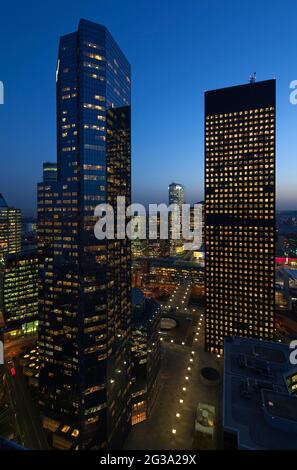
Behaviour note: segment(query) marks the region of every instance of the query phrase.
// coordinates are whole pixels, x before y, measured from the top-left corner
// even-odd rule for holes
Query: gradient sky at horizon
[[[250,73],[256,71],[258,81],[277,77],[277,184],[279,209],[297,209],[296,133],[297,107],[289,103],[289,83],[297,77],[297,65],[295,48],[297,4],[284,0],[280,3],[266,0],[242,2],[231,0],[86,0],[53,0],[47,4],[34,0],[26,2],[7,2],[1,6],[0,50],[0,79],[5,85],[5,103],[0,108],[0,189],[9,204],[21,208],[25,215],[34,215],[36,206],[36,184],[41,178],[43,161],[56,161],[55,92],[55,73],[59,36],[76,30],[80,17],[106,25],[132,64],[132,134],[133,138],[132,159],[133,196],[134,202],[167,202],[168,183],[176,181],[185,185],[187,201],[194,202],[203,198],[203,110],[204,90],[246,83]]]

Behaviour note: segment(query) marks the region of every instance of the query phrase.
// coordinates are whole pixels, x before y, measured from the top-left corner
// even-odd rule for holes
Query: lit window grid
[[[254,220],[254,226],[232,227],[206,225],[205,233],[207,250],[206,265],[206,349],[222,354],[223,340],[225,336],[235,335],[254,336],[272,340],[274,327],[274,253],[275,237],[274,224],[275,210],[275,118],[274,107],[264,108],[206,117],[205,134],[205,167],[206,213],[214,217],[224,217],[246,221]],[[261,227],[264,221],[268,227]],[[244,298],[248,293],[248,301]]]

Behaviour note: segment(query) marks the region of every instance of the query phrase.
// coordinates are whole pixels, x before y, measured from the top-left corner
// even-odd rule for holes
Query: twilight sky
[[[80,17],[106,25],[132,64],[132,95],[133,139],[132,158],[133,194],[135,202],[166,202],[168,184],[173,181],[185,184],[187,201],[194,202],[203,198],[203,94],[205,90],[246,83],[250,73],[256,71],[258,80],[277,78],[277,157],[278,209],[297,209],[296,127],[297,123],[297,105],[289,104],[290,82],[297,79],[296,39],[297,23],[297,3],[289,1],[253,0],[245,1],[229,0],[53,0],[49,2],[16,0],[1,5],[0,51],[0,79],[5,85],[5,103],[0,108],[0,189],[9,204],[21,208],[26,216],[36,213],[36,184],[41,178],[42,161],[56,161],[55,110],[55,73],[59,36],[76,30]]]

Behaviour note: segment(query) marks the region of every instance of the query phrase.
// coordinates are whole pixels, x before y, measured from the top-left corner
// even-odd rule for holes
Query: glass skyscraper
[[[77,31],[61,38],[56,75],[57,87],[57,181],[51,181],[47,178],[38,185],[38,248],[40,260],[40,283],[39,296],[40,318],[39,347],[41,368],[39,379],[44,418],[43,425],[53,436],[53,446],[59,448],[120,448],[127,433],[131,419],[131,363],[128,344],[131,312],[131,253],[129,240],[97,240],[94,234],[95,223],[94,210],[99,203],[110,203],[116,209],[116,196],[125,196],[127,206],[131,197],[131,80],[129,63],[106,28],[82,19]]]
[[[176,204],[180,206],[181,207],[185,202],[185,195],[184,186],[173,182],[169,185],[168,190],[168,194],[169,204]]]
[[[175,210],[176,214],[181,217],[182,206],[185,202],[185,195],[184,186],[180,184],[174,182],[169,185],[168,190],[168,199],[169,205],[174,204],[180,208]],[[181,232],[180,227],[174,227],[173,220],[173,216],[170,212],[169,223],[169,239],[170,253],[173,257],[180,249],[182,252],[182,247],[184,242],[182,236]]]
[[[223,354],[224,337],[243,336],[269,340],[274,339],[275,297],[275,113],[275,79],[232,87],[206,92],[205,97],[205,238],[206,260],[205,267],[206,329],[205,340],[206,350],[218,354]]]

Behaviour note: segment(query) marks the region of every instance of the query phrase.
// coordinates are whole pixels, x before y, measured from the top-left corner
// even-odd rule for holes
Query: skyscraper
[[[21,210],[8,206],[2,194],[0,194],[0,260],[7,254],[11,254],[19,252],[21,249]]]
[[[174,216],[172,211],[169,217],[169,242],[170,254],[173,256],[182,251],[184,241],[182,235],[181,225],[176,227],[174,225]],[[169,185],[168,190],[168,197],[169,205],[174,204],[178,206],[175,210],[178,216],[179,215],[181,221],[181,214],[182,206],[185,202],[184,186],[180,184],[174,182]]]
[[[181,207],[185,202],[185,197],[184,186],[180,184],[174,182],[169,185],[168,189],[169,193],[168,192],[169,200],[169,204],[176,204],[180,206]]]
[[[57,182],[45,180],[38,185],[38,247],[40,259],[40,289],[39,294],[40,316],[39,346],[41,367],[39,380],[44,417],[44,427],[53,434],[53,446],[63,448],[120,448],[127,432],[131,418],[131,401],[130,397],[131,365],[128,343],[131,312],[131,253],[129,240],[97,240],[94,234],[95,223],[94,210],[99,203],[109,203],[115,207],[116,196],[125,196],[127,206],[131,196],[131,178],[130,65],[106,27],[81,19],[77,32],[61,37],[57,69]]]
[[[206,258],[205,272],[206,306],[206,327],[205,342],[206,350],[222,355],[224,338],[230,336],[244,336],[272,340],[274,335],[274,314],[275,198],[275,79],[206,92],[205,97],[205,236]]]

